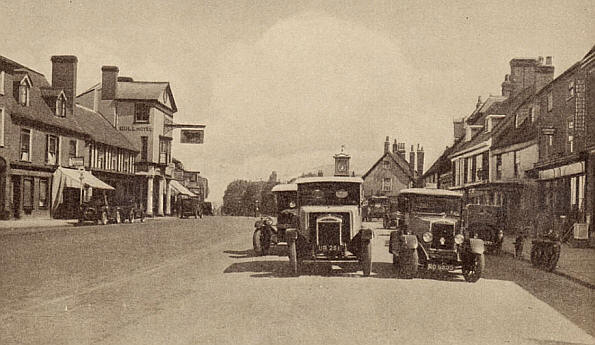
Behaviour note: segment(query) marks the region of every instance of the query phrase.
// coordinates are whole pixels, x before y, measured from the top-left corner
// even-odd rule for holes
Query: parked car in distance
[[[138,220],[143,223],[145,219],[145,211],[137,201],[133,198],[129,198],[127,199],[121,200],[116,203],[117,207],[118,208],[122,218],[122,222],[127,220],[130,224],[136,221],[134,220]]]
[[[393,263],[400,274],[408,278],[414,277],[419,269],[431,271],[452,271],[461,268],[464,279],[469,282],[475,282],[480,279],[485,266],[484,249],[484,241],[478,238],[473,238],[464,235],[461,225],[462,215],[462,193],[440,189],[410,188],[399,191],[398,196],[398,209],[403,215],[399,222],[398,230],[391,232],[389,242],[389,251],[393,256]]]
[[[383,219],[383,229],[397,228],[399,223],[399,218],[401,218],[401,214],[398,210],[398,201],[397,197],[391,196],[388,199],[388,205],[385,209],[385,213]]]
[[[194,216],[196,218],[202,218],[202,214],[201,203],[198,197],[192,197],[181,194],[178,201],[178,214],[180,218],[185,218],[190,216]]]
[[[497,254],[501,251],[504,234],[504,227],[505,221],[503,208],[499,206],[472,204],[469,204],[465,206],[464,215],[464,227],[469,237],[482,239],[488,253],[493,253]]]
[[[109,205],[107,197],[104,191],[102,192],[97,191],[93,195],[90,200],[81,204],[79,210],[79,224],[86,222],[95,222],[98,224],[105,225],[109,223],[120,223],[122,219],[120,208]]]
[[[288,253],[291,272],[298,275],[300,263],[307,261],[314,263],[324,260],[333,261],[358,260],[361,264],[364,276],[370,276],[372,261],[371,241],[373,234],[372,230],[362,228],[361,214],[362,178],[356,177],[332,176],[334,177],[309,177],[296,179],[297,189],[297,205],[299,222],[297,228],[287,229],[286,234],[288,245]]]
[[[389,200],[387,196],[373,196],[369,198],[368,197],[364,221],[372,221],[375,219],[383,219],[385,214],[388,207],[388,202]]]

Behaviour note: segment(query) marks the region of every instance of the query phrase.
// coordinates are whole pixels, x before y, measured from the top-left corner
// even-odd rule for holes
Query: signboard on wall
[[[186,144],[200,144],[204,143],[204,130],[200,129],[196,130],[181,130],[181,143]]]
[[[73,157],[69,158],[69,166],[77,168],[84,167],[84,157],[80,156],[81,157]]]

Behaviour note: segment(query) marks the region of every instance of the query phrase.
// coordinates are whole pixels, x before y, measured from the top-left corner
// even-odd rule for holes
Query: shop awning
[[[187,188],[177,181],[175,180],[171,180],[170,183],[170,187],[176,191],[180,194],[182,194],[190,196],[197,196]]]
[[[54,181],[58,180],[62,180],[64,183],[64,187],[73,188],[81,188],[81,180],[84,187],[89,187],[97,189],[114,190],[115,188],[107,184],[96,177],[90,172],[85,170],[80,170],[58,167],[54,175]],[[81,173],[82,175],[82,181],[81,178]]]

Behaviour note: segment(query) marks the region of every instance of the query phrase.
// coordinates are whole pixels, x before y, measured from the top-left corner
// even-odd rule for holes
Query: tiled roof
[[[362,178],[366,178],[368,174],[372,172],[375,168],[384,158],[387,155],[392,158],[392,159],[405,173],[409,178],[413,179],[413,177],[410,170],[409,165],[406,160],[397,154],[396,154],[389,152],[385,152],[372,166],[366,173],[362,175]]]
[[[60,95],[63,91],[64,90],[56,88],[48,87],[42,87],[40,89],[42,97],[56,97]]]
[[[135,81],[117,81],[116,99],[148,100],[153,100],[162,103],[162,97],[164,92],[167,92],[170,103],[173,110],[177,111],[176,105],[171,92],[168,82],[157,82]],[[99,83],[94,85],[79,95],[77,97],[97,89],[101,89],[101,83]]]
[[[449,171],[451,168],[451,162],[448,158],[453,149],[458,142],[457,140],[452,146],[445,149],[441,155],[423,175],[422,177],[426,177],[432,174],[439,172]],[[461,140],[463,139],[459,139],[459,141]]]
[[[109,122],[102,114],[77,104],[75,110],[75,119],[85,132],[94,140],[101,143],[138,152],[139,150],[121,133],[114,127]]]
[[[519,127],[515,127],[514,121],[507,121],[510,122],[506,124],[508,128],[506,131],[502,131],[499,136],[496,136],[494,142],[492,146],[494,148],[500,148],[509,146],[530,141],[536,139],[538,133],[537,126],[528,119],[526,119]]]

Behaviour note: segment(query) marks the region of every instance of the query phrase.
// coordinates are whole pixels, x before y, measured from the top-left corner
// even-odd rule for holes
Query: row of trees
[[[277,174],[273,170],[267,181],[258,181],[236,180],[232,181],[226,188],[223,198],[222,212],[224,215],[243,216],[276,215],[276,211],[274,195],[271,191],[274,186],[279,183],[277,180]]]

